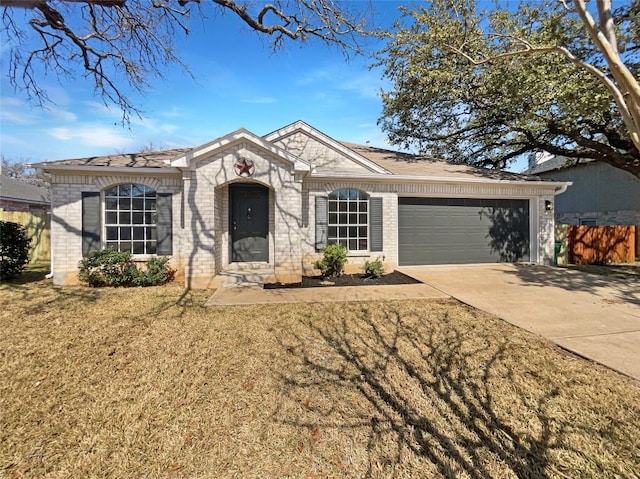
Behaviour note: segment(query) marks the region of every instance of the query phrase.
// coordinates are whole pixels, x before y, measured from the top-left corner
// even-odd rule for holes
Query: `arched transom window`
[[[155,254],[157,246],[156,219],[156,191],[144,185],[138,184],[123,184],[104,190],[104,212],[105,246],[135,254]]]
[[[355,189],[341,189],[333,192],[328,196],[328,233],[327,237],[328,243],[338,243],[343,245],[352,251],[367,251],[369,247],[369,198],[367,194]]]

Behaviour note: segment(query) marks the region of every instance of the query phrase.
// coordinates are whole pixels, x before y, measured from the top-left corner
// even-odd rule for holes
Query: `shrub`
[[[27,237],[26,228],[22,225],[17,223],[5,221],[0,221],[0,280],[7,280],[15,277],[21,274],[29,260],[29,250],[31,239]]]
[[[93,287],[106,286],[120,286],[124,287],[135,286],[150,286],[163,284],[173,279],[175,272],[168,265],[168,257],[157,257],[150,260],[147,264],[146,269],[142,270],[137,267],[130,252],[121,252],[108,248],[93,252],[79,262],[79,280]]]
[[[156,257],[147,262],[145,270],[137,269],[136,277],[134,279],[134,283],[138,286],[150,286],[163,284],[172,281],[175,274],[175,270],[171,269],[168,264],[169,258],[162,256],[160,257]]]
[[[372,261],[366,260],[363,268],[363,272],[366,277],[370,278],[377,279],[383,276],[384,272],[385,272],[384,267],[382,260],[378,257],[376,260]]]
[[[347,262],[347,255],[348,251],[345,246],[338,244],[332,244],[325,247],[322,251],[323,255],[323,259],[315,262],[314,267],[320,270],[323,277],[333,277],[342,275],[345,265]]]

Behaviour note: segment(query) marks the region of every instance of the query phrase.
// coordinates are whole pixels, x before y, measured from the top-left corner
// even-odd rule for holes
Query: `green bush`
[[[348,251],[345,246],[338,244],[332,244],[325,247],[322,251],[323,255],[323,259],[315,262],[314,267],[320,270],[323,277],[331,277],[343,275],[344,268],[347,261],[347,255]]]
[[[15,277],[21,274],[29,260],[29,250],[31,239],[27,237],[26,228],[22,225],[17,223],[5,221],[0,221],[0,280],[7,280]]]
[[[163,284],[172,280],[176,272],[168,266],[168,257],[157,257],[150,260],[145,269],[139,269],[136,265],[131,254],[127,252],[121,252],[108,248],[93,252],[79,262],[79,280],[93,287],[108,286],[122,287],[139,286],[150,286]]]
[[[378,257],[376,260],[372,261],[366,260],[363,268],[363,272],[366,277],[376,279],[382,277],[385,272],[384,267],[382,260]]]

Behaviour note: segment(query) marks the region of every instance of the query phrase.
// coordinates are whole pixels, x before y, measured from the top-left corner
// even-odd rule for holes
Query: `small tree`
[[[27,237],[26,228],[22,225],[14,222],[0,221],[0,280],[6,280],[11,279],[21,274],[29,260],[29,250],[31,239]]]

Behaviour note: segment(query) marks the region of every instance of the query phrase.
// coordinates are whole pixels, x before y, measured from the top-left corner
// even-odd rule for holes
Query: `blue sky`
[[[284,49],[272,53],[268,39],[252,31],[231,14],[218,15],[204,25],[193,22],[194,29],[188,38],[176,45],[177,53],[190,68],[194,79],[175,68],[167,70],[165,78],[152,80],[150,87],[144,94],[131,93],[134,104],[144,111],[142,120],[133,117],[129,128],[121,125],[121,112],[116,108],[106,108],[100,98],[94,97],[92,83],[78,80],[60,84],[52,75],[43,79],[42,83],[55,103],[43,109],[29,104],[25,96],[13,89],[4,75],[1,81],[1,151],[5,158],[12,160],[25,159],[33,162],[137,151],[150,144],[165,148],[197,146],[241,127],[262,135],[300,119],[337,139],[383,147],[388,146],[385,136],[376,123],[381,111],[380,89],[384,87],[380,71],[368,69],[371,59],[353,58],[347,63],[342,53],[317,42],[287,43]],[[397,6],[405,2],[386,0],[376,2],[374,23],[388,25],[398,16]],[[2,50],[2,64],[6,65],[6,50]]]

